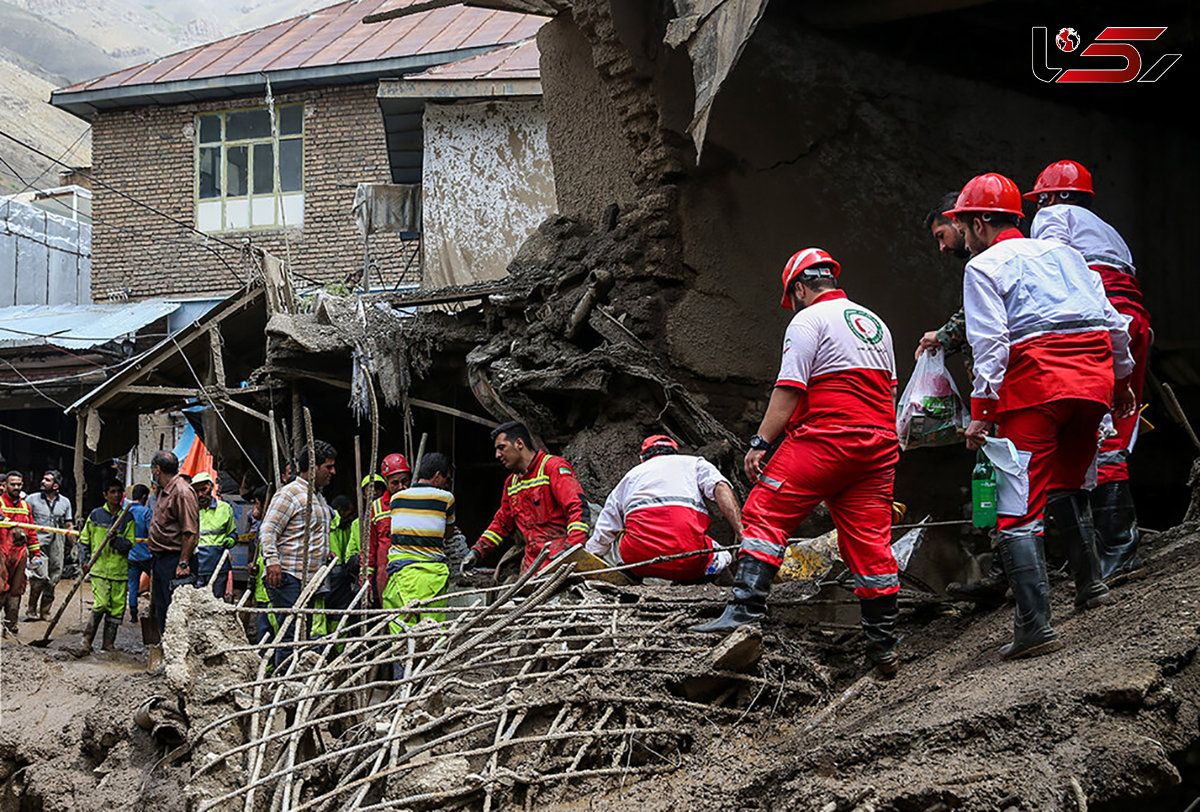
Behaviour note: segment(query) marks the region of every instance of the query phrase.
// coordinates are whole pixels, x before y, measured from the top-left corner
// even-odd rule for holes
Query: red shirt
[[[32,521],[32,514],[27,502],[18,496],[15,501],[10,500],[7,493],[0,493],[0,512],[6,520],[27,524]],[[13,534],[14,528],[0,528],[0,552],[6,553],[14,547],[19,545],[14,545]],[[27,547],[31,556],[37,556],[40,552],[40,545],[36,531],[26,530],[25,534]]]

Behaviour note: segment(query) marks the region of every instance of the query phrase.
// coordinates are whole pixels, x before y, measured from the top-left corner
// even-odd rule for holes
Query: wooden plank
[[[214,375],[214,381],[216,385],[222,388],[226,388],[226,373],[224,364],[222,347],[223,341],[219,324],[209,329],[209,335],[212,358],[212,367]]]
[[[464,411],[425,400],[416,398],[409,398],[409,403],[413,406],[449,415],[492,428],[499,426],[499,422],[474,415]]]

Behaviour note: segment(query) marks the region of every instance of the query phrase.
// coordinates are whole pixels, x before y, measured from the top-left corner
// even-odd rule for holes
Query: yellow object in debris
[[[1139,420],[1138,433],[1143,434],[1154,430],[1154,425],[1145,417],[1144,412],[1148,407],[1149,404],[1144,404],[1140,407],[1139,414]]]
[[[598,570],[609,570],[612,566],[595,555],[589,552],[582,546],[576,546],[567,557],[567,561],[576,563],[575,573],[589,579],[599,580],[619,586],[627,586],[633,583],[632,579],[622,571],[594,572]]]
[[[903,503],[893,501],[892,508],[893,524],[901,522],[904,518],[907,512],[907,506]]]
[[[786,549],[782,564],[774,579],[776,583],[791,581],[818,581],[832,570],[834,563],[841,560],[837,545],[837,530],[832,530],[814,539],[800,539],[789,544]]]

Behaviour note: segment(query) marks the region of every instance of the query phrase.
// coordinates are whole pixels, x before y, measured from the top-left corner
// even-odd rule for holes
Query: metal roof
[[[0,308],[0,349],[34,347],[50,345],[67,349],[87,349],[105,344],[135,333],[140,329],[176,311],[181,305],[176,301],[148,300],[121,304],[49,305],[20,305]]]
[[[540,79],[539,51],[534,37],[527,40],[478,55],[439,65],[417,74],[405,77],[410,80],[470,81],[493,80]]]
[[[274,86],[347,83],[420,70],[531,38],[547,19],[541,16],[456,5],[427,10],[377,24],[361,23],[367,14],[416,4],[417,0],[350,0],[339,4],[56,90],[51,103],[82,116],[102,109],[187,101],[245,92],[263,85],[263,75],[269,75]]]

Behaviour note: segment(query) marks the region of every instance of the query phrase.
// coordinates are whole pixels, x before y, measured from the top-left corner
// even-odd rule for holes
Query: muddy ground
[[[759,693],[750,712],[734,720],[725,712],[697,728],[675,771],[637,781],[606,778],[544,795],[536,806],[551,809],[673,809],[922,810],[1158,810],[1182,812],[1200,792],[1196,761],[1200,739],[1200,665],[1196,661],[1200,607],[1200,533],[1164,533],[1148,540],[1149,577],[1115,588],[1111,604],[1086,613],[1073,612],[1066,576],[1054,578],[1054,622],[1067,644],[1060,652],[1033,660],[1002,663],[996,650],[1010,635],[1011,608],[975,613],[960,605],[906,601],[902,671],[891,682],[865,676],[856,633],[831,621],[830,606],[800,607],[784,588],[764,630],[768,653],[824,641],[825,695],[814,705],[791,701],[794,692],[810,692],[813,686],[781,684]],[[34,649],[6,640],[0,651],[0,810],[183,809],[190,761],[171,768],[161,757],[168,751],[132,721],[136,706],[148,696],[170,693],[164,679],[144,673],[144,654],[134,626],[124,624],[116,652],[77,659],[66,650],[76,644],[81,619],[75,609],[49,649]],[[682,653],[695,639],[681,644],[681,657],[662,656],[663,665],[690,660]],[[22,624],[25,640],[44,629],[42,624]],[[819,617],[827,624],[816,629],[803,621]],[[715,598],[721,591],[709,585],[700,594]],[[817,599],[846,597],[834,588]]]

